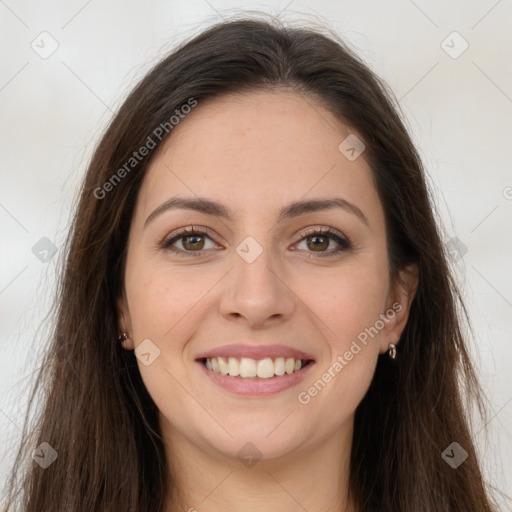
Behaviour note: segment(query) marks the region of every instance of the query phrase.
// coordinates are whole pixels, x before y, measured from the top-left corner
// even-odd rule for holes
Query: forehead
[[[371,169],[362,156],[351,162],[339,149],[339,145],[352,131],[312,97],[289,92],[259,92],[228,95],[201,103],[176,126],[149,168],[140,192],[140,208],[146,213],[173,195],[208,197],[227,204],[237,213],[264,208],[268,212],[277,209],[284,203],[305,199],[339,195],[367,210],[369,217],[382,215],[379,199],[373,183]]]

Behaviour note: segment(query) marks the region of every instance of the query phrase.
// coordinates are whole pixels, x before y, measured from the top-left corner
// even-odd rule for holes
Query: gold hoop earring
[[[393,344],[389,344],[388,350],[388,354],[391,359],[395,359],[396,357],[396,346]]]

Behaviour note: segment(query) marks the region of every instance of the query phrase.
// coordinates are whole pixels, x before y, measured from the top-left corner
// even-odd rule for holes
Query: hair
[[[363,155],[370,167],[385,214],[391,279],[397,281],[400,270],[411,264],[417,264],[419,283],[399,345],[399,356],[395,361],[381,354],[371,385],[356,410],[350,466],[349,491],[359,511],[422,511],[485,512],[495,510],[492,494],[481,473],[470,431],[470,405],[484,415],[483,394],[470,359],[463,329],[469,319],[447,261],[422,163],[400,116],[398,104],[386,86],[343,41],[328,31],[285,27],[281,22],[247,18],[217,23],[173,50],[140,81],[114,116],[96,148],[87,171],[66,245],[66,259],[57,290],[56,318],[49,345],[30,396],[23,437],[9,481],[8,512],[19,506],[24,512],[99,511],[152,512],[162,510],[171,476],[166,463],[156,406],[144,386],[133,351],[126,351],[116,342],[119,334],[116,300],[122,293],[128,234],[136,200],[146,172],[158,149],[173,133],[169,129],[161,139],[153,136],[157,127],[164,126],[180,107],[193,99],[200,103],[231,93],[286,90],[312,99],[325,106],[347,127],[355,131],[367,147]],[[98,192],[151,137],[156,147],[111,186],[108,195],[100,200]],[[45,470],[31,460],[31,451],[45,441],[58,451],[58,460]],[[455,440],[469,455],[455,471],[440,455]],[[29,415],[38,389],[44,391],[44,400],[33,425],[38,427],[29,428]]]

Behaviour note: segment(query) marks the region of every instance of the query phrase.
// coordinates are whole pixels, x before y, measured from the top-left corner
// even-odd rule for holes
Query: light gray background
[[[33,370],[37,367],[42,328],[55,286],[55,274],[74,199],[93,148],[110,117],[139,78],[175,44],[213,22],[245,10],[261,10],[293,23],[312,22],[327,23],[344,38],[394,90],[426,166],[446,230],[445,242],[456,236],[468,251],[461,259],[452,261],[476,329],[471,349],[489,400],[488,442],[482,425],[475,424],[475,435],[487,477],[500,489],[512,495],[512,275],[510,268],[512,245],[510,222],[512,210],[511,136],[512,114],[512,60],[511,1],[495,0],[449,2],[417,0],[369,1],[302,0],[244,4],[221,0],[184,0],[163,2],[78,0],[38,2],[0,0],[1,66],[0,74],[1,142],[0,231],[1,238],[0,307],[0,485],[6,477],[22,425],[23,409]],[[40,261],[31,249],[45,236],[56,246],[58,252],[47,263]],[[52,44],[59,44],[55,52],[47,57]],[[469,47],[459,57],[466,40]]]

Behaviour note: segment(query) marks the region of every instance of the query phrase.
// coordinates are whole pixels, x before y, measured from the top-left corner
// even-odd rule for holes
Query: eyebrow
[[[278,217],[277,222],[309,213],[336,208],[340,208],[352,214],[369,227],[369,222],[361,209],[354,204],[342,198],[336,197],[335,198],[304,200],[291,203],[280,210]],[[224,218],[227,220],[233,220],[234,214],[228,207],[221,203],[202,197],[191,198],[173,197],[160,205],[148,215],[143,226],[146,226],[158,216],[167,211],[177,209],[183,209],[192,210],[206,214]]]

